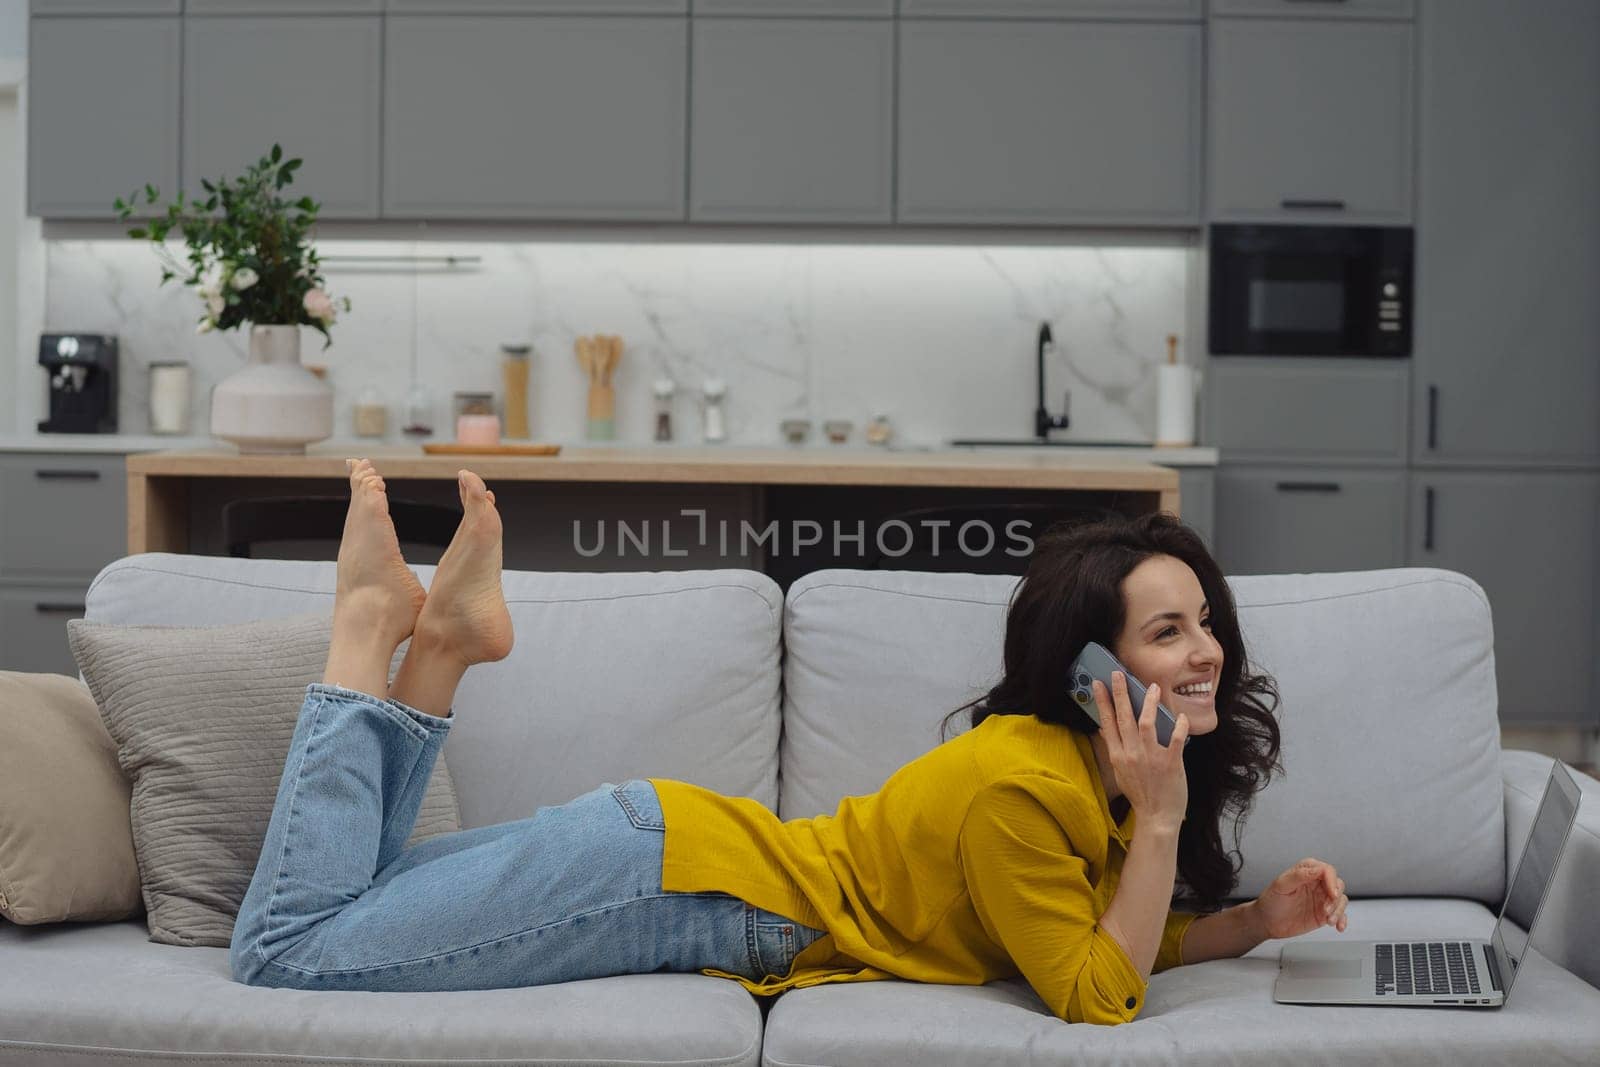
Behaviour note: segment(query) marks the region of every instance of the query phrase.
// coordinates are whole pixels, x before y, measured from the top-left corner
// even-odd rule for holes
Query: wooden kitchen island
[[[956,451],[896,451],[868,448],[784,448],[685,446],[569,446],[553,457],[425,455],[418,446],[375,446],[348,443],[314,446],[303,456],[242,455],[230,449],[141,453],[127,457],[128,551],[221,554],[217,520],[224,501],[243,497],[347,494],[345,455],[367,455],[385,478],[390,498],[456,502],[456,470],[472,468],[494,489],[506,526],[506,567],[522,569],[673,569],[681,567],[736,566],[765,570],[782,580],[822,565],[866,566],[866,560],[841,557],[837,542],[820,553],[785,552],[781,536],[767,544],[727,544],[727,522],[763,529],[774,523],[830,525],[880,522],[952,508],[999,513],[1018,506],[1059,507],[1064,513],[1108,509],[1131,515],[1160,510],[1180,515],[1179,472],[1140,460],[1118,456]],[[678,521],[680,548],[673,550],[668,529],[661,527],[662,548],[629,561],[625,549],[639,544],[618,534],[616,551],[593,551],[607,522],[652,521]],[[698,530],[700,542],[684,552],[681,542]],[[590,520],[594,529],[580,538],[581,525]],[[724,537],[707,537],[721,523]]]

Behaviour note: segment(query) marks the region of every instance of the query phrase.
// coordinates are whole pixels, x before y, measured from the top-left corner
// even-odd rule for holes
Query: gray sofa
[[[1153,976],[1142,1015],[1122,1027],[1075,1026],[1056,1020],[1020,978],[974,988],[895,981],[815,986],[760,1003],[732,981],[695,974],[648,974],[541,987],[438,994],[292,991],[230,982],[226,950],[151,944],[142,921],[0,928],[0,1061],[59,1064],[219,1062],[645,1064],[1373,1063],[1595,1063],[1600,1046],[1600,927],[1588,906],[1600,884],[1600,782],[1579,775],[1586,797],[1537,939],[1504,1010],[1390,1009],[1276,1005],[1271,996],[1281,942],[1267,942],[1244,957],[1179,967]],[[743,570],[662,573],[506,573],[505,586],[518,636],[512,657],[468,672],[446,753],[467,828],[517,818],[605,783],[650,775],[681,778],[763,801],[786,818],[833,812],[841,796],[874,791],[893,770],[937,744],[940,719],[994,679],[1010,577],[831,570],[803,577],[785,595],[765,576]],[[1261,793],[1243,832],[1240,900],[1256,895],[1280,870],[1309,854],[1334,862],[1349,886],[1348,933],[1322,928],[1306,937],[1487,936],[1549,769],[1546,756],[1500,749],[1489,603],[1470,578],[1434,568],[1230,578],[1252,659],[1279,681],[1285,773]],[[191,625],[276,617],[331,605],[334,564],[146,554],[117,561],[101,572],[88,594],[89,619]]]

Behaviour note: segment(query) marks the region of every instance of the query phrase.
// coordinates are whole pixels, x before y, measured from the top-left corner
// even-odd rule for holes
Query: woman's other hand
[[[1189,729],[1187,716],[1179,713],[1167,747],[1158,742],[1155,728],[1160,692],[1158,684],[1149,686],[1139,720],[1135,722],[1124,673],[1114,670],[1111,694],[1098,679],[1092,685],[1115,782],[1138,815],[1140,826],[1164,824],[1175,833],[1183,821],[1187,806],[1187,780],[1182,756]]]
[[[1342,934],[1348,924],[1345,912],[1348,901],[1343,880],[1332,865],[1314,858],[1307,858],[1280,874],[1254,902],[1268,938],[1286,938],[1298,936],[1324,925],[1331,925]]]

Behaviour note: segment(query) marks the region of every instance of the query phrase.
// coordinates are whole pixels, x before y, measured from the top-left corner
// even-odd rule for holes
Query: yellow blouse
[[[782,821],[753,798],[728,797],[686,782],[653,778],[666,823],[662,883],[666,891],[723,892],[828,933],[798,954],[788,976],[769,975],[759,983],[709,967],[700,973],[734,979],[759,996],[830,982],[899,978],[930,983],[977,985],[1021,975],[1061,1020],[1118,1025],[1139,1013],[1148,986],[1124,950],[1097,923],[1115,891],[1135,826],[1136,811],[1114,821],[1088,736],[1028,715],[991,715],[983,723],[901,767],[873,794],[843,797],[835,814]],[[1182,937],[1198,915],[1173,911],[1166,921],[1154,973],[1182,963]]]

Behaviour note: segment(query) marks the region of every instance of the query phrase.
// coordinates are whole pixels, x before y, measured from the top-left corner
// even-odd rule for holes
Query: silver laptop
[[[1559,759],[1554,764],[1521,857],[1513,874],[1491,940],[1429,939],[1353,942],[1333,940],[1286,944],[1281,950],[1279,974],[1274,987],[1274,1000],[1281,1003],[1418,1006],[1447,1005],[1498,1008],[1504,1004],[1535,927],[1576,816],[1581,791]]]

